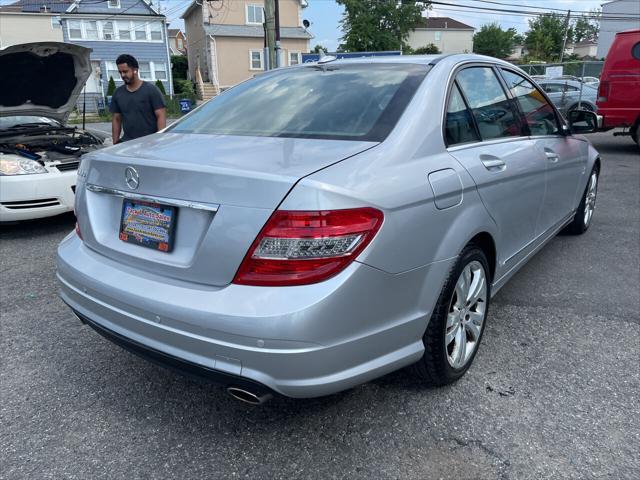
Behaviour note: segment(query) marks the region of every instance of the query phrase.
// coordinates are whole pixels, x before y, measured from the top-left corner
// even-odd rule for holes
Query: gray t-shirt
[[[155,114],[155,110],[165,107],[164,99],[160,91],[155,85],[145,82],[134,92],[128,91],[125,85],[118,87],[112,96],[110,108],[111,113],[121,113],[124,134],[121,140],[125,141],[148,135],[157,132],[157,123]]]

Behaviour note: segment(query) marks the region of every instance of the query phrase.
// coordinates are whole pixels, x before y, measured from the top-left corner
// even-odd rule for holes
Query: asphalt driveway
[[[442,389],[423,388],[403,370],[338,395],[310,400],[277,399],[261,407],[250,407],[227,396],[221,388],[156,367],[124,351],[79,323],[57,296],[54,256],[57,243],[74,227],[71,215],[0,228],[0,479],[263,478],[438,479],[640,478],[640,153],[628,138],[613,138],[610,133],[590,136],[602,154],[603,164],[598,203],[592,227],[583,237],[557,236],[494,299],[482,345],[473,367],[460,382]]]

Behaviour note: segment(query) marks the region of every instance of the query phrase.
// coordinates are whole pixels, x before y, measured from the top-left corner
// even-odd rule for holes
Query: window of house
[[[161,62],[153,62],[154,70],[154,75],[156,80],[167,80],[167,71],[166,64]]]
[[[134,31],[135,29],[135,39],[138,40],[146,40],[147,38],[146,30],[146,26],[144,22],[135,22]]]
[[[454,84],[450,94],[446,115],[445,132],[447,146],[470,142],[479,141],[478,135],[474,126],[471,115],[456,84]]]
[[[113,21],[106,21],[102,23],[102,38],[105,40],[113,40],[114,38],[114,32]]]
[[[184,47],[183,39],[182,38],[178,38],[177,40],[177,44],[179,49],[183,49]]]
[[[246,10],[246,23],[251,24],[264,24],[263,15],[263,5],[247,5]]]
[[[57,29],[61,28],[61,17],[59,16],[55,16],[51,17],[51,25],[53,29]]]
[[[85,38],[88,40],[97,40],[99,39],[98,30],[98,22],[96,21],[85,21],[84,24],[85,34]]]
[[[154,22],[150,24],[150,28],[151,40],[162,40],[162,23],[158,22]]]
[[[289,52],[289,65],[297,65],[301,63],[301,61],[300,56],[301,56],[300,52]]]
[[[521,136],[520,123],[499,81],[491,67],[472,67],[462,70],[457,76],[458,84],[465,96],[477,124],[482,140],[516,136]]]
[[[260,50],[251,50],[249,51],[250,61],[250,70],[261,70],[264,68],[263,65],[262,51]]]
[[[107,80],[108,82],[109,78],[113,78],[115,82],[121,81],[121,78],[117,68],[117,66],[115,62],[105,62],[106,64],[106,70]]]
[[[150,62],[139,62],[139,77],[144,80],[153,80],[152,73],[150,65]]]
[[[436,31],[435,34],[435,39],[436,41],[440,41],[441,39],[441,33],[443,32],[439,31]]]
[[[506,70],[501,70],[508,87],[518,103],[524,115],[524,119],[532,135],[551,135],[559,132],[557,120],[553,107],[547,101],[542,94],[536,87],[523,77],[513,72]]]
[[[67,24],[68,26],[68,34],[70,39],[74,40],[78,40],[82,39],[82,22],[79,20],[69,20]]]
[[[117,21],[116,23],[118,31],[118,39],[123,40],[131,40],[131,25],[129,21]]]
[[[120,8],[120,0],[108,0],[108,8]]]

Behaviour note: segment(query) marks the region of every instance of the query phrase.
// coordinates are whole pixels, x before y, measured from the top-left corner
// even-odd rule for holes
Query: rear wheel
[[[589,178],[589,180],[582,198],[572,222],[565,228],[565,233],[576,234],[583,234],[590,226],[595,208],[597,194],[598,180],[598,175],[599,173],[596,167],[594,167]]]
[[[483,333],[489,304],[490,290],[489,270],[486,256],[480,248],[471,244],[462,251],[443,288],[423,338],[425,352],[422,359],[413,366],[414,373],[427,384],[438,386],[454,382],[464,375],[470,366],[477,352]]]
[[[640,122],[633,128],[631,136],[633,140],[640,146]]]

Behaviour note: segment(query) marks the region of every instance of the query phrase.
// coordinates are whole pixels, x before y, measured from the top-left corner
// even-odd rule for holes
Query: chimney
[[[43,4],[40,8],[40,13],[46,13],[48,12],[48,8],[47,5]]]

